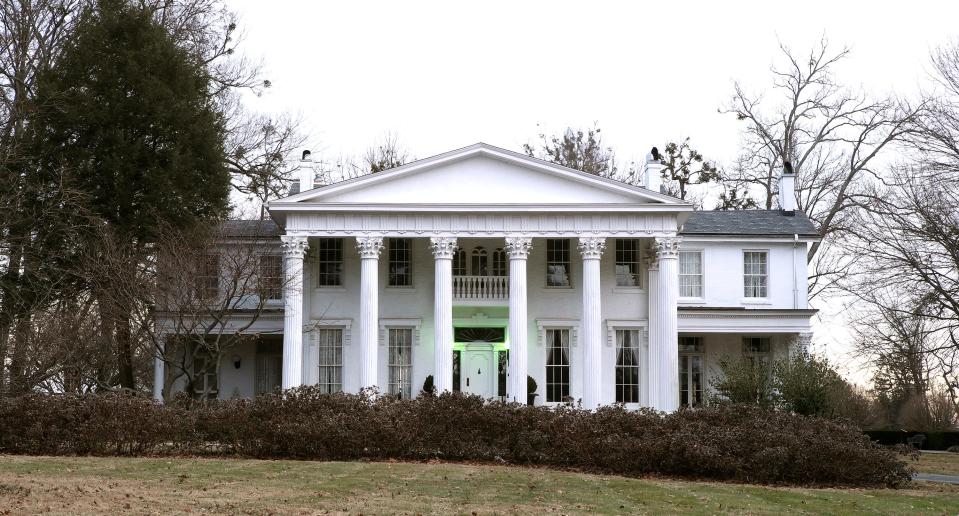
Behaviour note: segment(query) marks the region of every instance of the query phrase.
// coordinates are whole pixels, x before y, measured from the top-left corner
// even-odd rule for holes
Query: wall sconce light
[[[233,358],[234,367],[238,370],[241,366],[241,357],[238,355],[234,355]]]

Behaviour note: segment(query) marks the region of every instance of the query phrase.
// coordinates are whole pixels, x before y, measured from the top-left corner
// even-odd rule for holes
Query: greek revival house
[[[819,238],[815,226],[794,206],[793,175],[781,177],[782,210],[694,211],[692,205],[658,192],[661,164],[650,157],[645,168],[647,189],[599,177],[484,144],[476,144],[375,174],[328,184],[317,180],[307,157],[302,163],[298,192],[269,204],[272,221],[248,223],[269,230],[274,243],[263,256],[285,281],[256,322],[243,329],[255,337],[224,354],[217,374],[198,383],[203,395],[229,398],[302,385],[316,385],[330,393],[376,387],[381,394],[414,397],[430,379],[436,389],[546,405],[580,400],[585,407],[616,403],[669,411],[701,402],[722,357],[744,356],[768,361],[809,343],[812,311],[807,305],[806,247]],[[164,361],[156,361],[157,397],[162,396]],[[250,228],[234,223],[238,236]]]

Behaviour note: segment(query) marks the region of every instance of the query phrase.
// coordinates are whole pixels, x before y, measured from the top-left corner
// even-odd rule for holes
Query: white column
[[[661,237],[655,239],[653,248],[658,264],[658,271],[650,270],[649,304],[650,308],[650,405],[655,409],[669,412],[677,410],[679,405],[677,301],[678,297],[678,254],[680,241],[679,237]]]
[[[156,354],[154,364],[154,373],[153,396],[154,400],[163,402],[163,389],[165,381],[165,362],[163,358],[164,349],[160,343],[161,348],[155,351]]]
[[[656,301],[654,293],[659,290],[659,264],[655,246],[651,246],[647,251],[647,260],[648,282],[647,289],[648,319],[646,349],[647,360],[641,364],[641,376],[640,381],[644,383],[646,396],[643,402],[647,407],[655,407],[654,400],[658,398],[658,391],[656,385],[660,385],[659,370],[653,366],[654,347],[653,343],[659,341],[659,326],[653,322],[659,320],[659,312],[660,306]]]
[[[360,317],[358,345],[360,358],[359,388],[378,387],[377,348],[378,324],[378,258],[383,245],[383,237],[357,237],[357,247],[361,260]]]
[[[456,238],[430,238],[431,246],[435,261],[434,322],[434,385],[437,393],[453,390],[453,370],[452,366],[453,346],[453,313],[452,290],[452,259],[456,249]]]
[[[532,246],[531,238],[521,237],[507,237],[505,247],[510,259],[509,275],[509,324],[508,328],[510,345],[508,398],[512,401],[524,404],[527,402],[528,351],[527,298],[527,259]]]
[[[283,288],[284,304],[284,324],[282,366],[282,389],[288,389],[300,386],[302,382],[303,318],[303,266],[304,258],[308,245],[307,237],[292,235],[281,235],[284,258],[284,284]]]
[[[605,248],[605,238],[588,237],[579,239],[579,249],[581,253],[583,265],[583,294],[582,319],[580,335],[583,347],[583,406],[588,409],[594,409],[602,403],[602,383],[603,379],[602,352],[603,331],[601,317],[600,259]]]

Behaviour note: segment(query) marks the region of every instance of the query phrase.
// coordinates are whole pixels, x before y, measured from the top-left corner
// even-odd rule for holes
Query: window
[[[749,298],[767,298],[768,260],[768,253],[765,251],[744,251],[744,297]]]
[[[703,401],[704,373],[704,361],[702,337],[679,336],[679,376],[680,402],[681,406],[692,407],[702,405]]]
[[[332,394],[342,391],[342,346],[343,330],[336,328],[324,328],[317,330],[318,372],[318,380],[317,385],[321,393]]]
[[[616,386],[616,403],[639,403],[640,392],[639,379],[640,372],[639,367],[639,343],[640,335],[639,330],[616,330],[617,355],[615,376]]]
[[[407,287],[412,286],[412,243],[411,239],[405,238],[390,238],[388,241],[388,286],[400,286]]]
[[[546,368],[546,402],[561,402],[566,401],[570,394],[569,333],[569,329],[546,329],[546,338],[548,345]]]
[[[756,365],[758,363],[764,366],[768,366],[770,362],[771,339],[768,337],[762,337],[748,336],[742,338],[743,346],[743,354],[745,359]]]
[[[679,254],[679,296],[686,298],[703,298],[703,256],[702,251],[681,251]]]
[[[265,255],[260,257],[258,274],[259,286],[259,293],[261,300],[280,300],[283,296],[282,288],[284,280],[283,261],[283,257],[279,255]]]
[[[218,392],[218,382],[217,365],[212,353],[204,349],[195,351],[193,359],[194,387],[194,393],[197,398],[204,399],[216,399]]]
[[[342,239],[336,238],[322,238],[318,240],[317,249],[318,265],[318,286],[323,287],[329,287],[342,286],[343,250],[342,243]]]
[[[547,286],[552,287],[571,287],[570,272],[570,243],[568,239],[546,239],[547,267]]]
[[[615,242],[616,247],[615,254],[616,285],[636,287],[641,285],[639,271],[639,244],[637,239],[617,239]]]
[[[215,254],[205,254],[200,257],[197,274],[197,294],[200,299],[215,299],[219,293],[219,281],[220,277],[219,264],[219,256]]]
[[[494,250],[492,257],[492,276],[508,276],[508,263],[507,254],[501,247]]]
[[[509,350],[501,350],[497,352],[498,369],[497,374],[497,396],[505,400],[506,396],[508,370]]]
[[[452,376],[453,376],[453,392],[461,392],[461,369],[460,365],[461,355],[462,354],[461,350],[454,350],[453,353]]]
[[[475,276],[489,276],[488,263],[488,253],[486,249],[482,247],[473,248],[471,259],[471,274]]]
[[[256,386],[255,393],[259,395],[271,393],[281,388],[282,382],[282,341],[279,339],[271,339],[269,340],[259,340],[256,345],[255,372],[255,382]]]
[[[411,398],[412,346],[412,328],[390,328],[388,338],[388,370],[389,374],[388,393],[402,399],[407,399]]]
[[[467,275],[465,252],[462,247],[458,247],[453,255],[452,264],[452,274],[455,276],[463,276]]]

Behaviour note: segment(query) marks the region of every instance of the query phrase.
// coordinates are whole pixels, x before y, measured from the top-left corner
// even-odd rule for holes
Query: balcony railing
[[[453,276],[453,298],[457,300],[469,300],[486,301],[507,300],[509,297],[509,276],[463,276]]]

